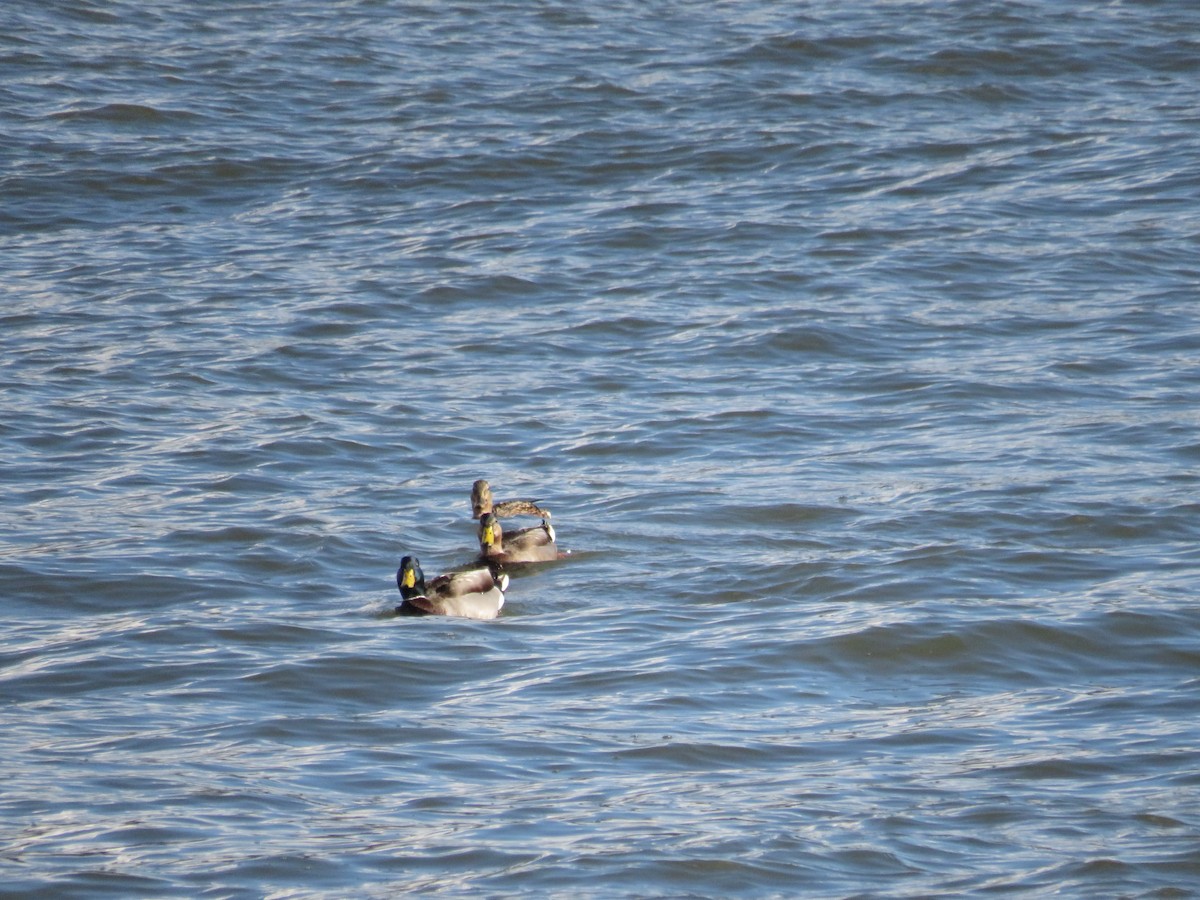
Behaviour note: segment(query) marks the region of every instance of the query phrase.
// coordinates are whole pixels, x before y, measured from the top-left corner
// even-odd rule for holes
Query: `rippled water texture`
[[[1200,881],[1200,500],[1200,324],[1200,6],[1179,2],[711,3],[52,2],[0,10],[0,711],[0,895],[93,897],[512,896],[666,897],[1193,896]],[[395,617],[394,571],[405,553],[433,574],[473,558],[469,486],[477,478],[550,507],[566,559],[516,573],[498,621]]]

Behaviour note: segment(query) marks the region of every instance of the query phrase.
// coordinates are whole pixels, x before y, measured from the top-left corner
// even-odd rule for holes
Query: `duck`
[[[418,558],[406,555],[401,561],[396,578],[403,601],[394,611],[399,615],[439,615],[481,619],[495,619],[504,605],[504,591],[508,588],[509,577],[498,563],[494,560],[467,570],[450,572],[437,576],[427,586]]]
[[[481,559],[485,561],[494,561],[502,564],[538,562],[558,559],[560,555],[555,540],[555,530],[545,518],[539,526],[522,529],[505,536],[494,511],[481,515],[478,531]]]
[[[492,513],[497,517],[511,517],[521,515],[537,516],[545,521],[551,518],[550,511],[538,506],[538,501],[519,499],[508,500],[494,503],[490,483],[484,479],[479,479],[473,483],[471,500],[474,519],[479,519],[487,513]]]

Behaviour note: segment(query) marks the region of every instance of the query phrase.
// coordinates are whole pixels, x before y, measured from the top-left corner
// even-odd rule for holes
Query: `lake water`
[[[0,896],[61,897],[633,896],[654,897],[1197,896],[1200,872],[1200,4],[1177,2],[392,2],[160,2],[49,0],[0,10],[0,775]],[[482,476],[504,496],[543,500],[569,558],[515,576],[500,619],[395,618],[395,567],[411,552],[430,575],[473,557],[470,483]]]

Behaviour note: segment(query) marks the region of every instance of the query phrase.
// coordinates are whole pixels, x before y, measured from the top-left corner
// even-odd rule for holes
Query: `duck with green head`
[[[475,619],[495,619],[504,603],[504,592],[508,586],[509,578],[497,561],[489,560],[487,564],[464,571],[444,573],[427,584],[418,560],[411,556],[404,556],[397,574],[397,582],[403,601],[396,609],[397,615],[439,615],[463,617]]]
[[[554,528],[545,520],[538,526],[524,529],[505,535],[499,521],[493,512],[484,514],[480,519],[478,534],[482,559],[504,564],[538,562],[558,559],[559,555]]]

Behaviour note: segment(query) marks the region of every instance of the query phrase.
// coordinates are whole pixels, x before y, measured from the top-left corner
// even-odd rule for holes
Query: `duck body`
[[[397,573],[397,582],[403,601],[396,609],[397,615],[440,615],[479,619],[495,619],[504,603],[504,592],[507,588],[509,579],[494,560],[468,570],[441,574],[426,584],[419,562],[415,557],[405,556]]]
[[[554,560],[560,558],[553,527],[545,520],[538,526],[519,530],[510,534],[505,534],[494,511],[481,515],[478,531],[481,559],[505,564],[537,562]]]
[[[494,502],[489,482],[483,478],[474,482],[472,490],[472,502],[473,518],[478,519],[488,513],[493,513],[497,518],[524,515],[537,516],[547,521],[551,517],[551,512],[537,505],[538,501],[518,499]]]

